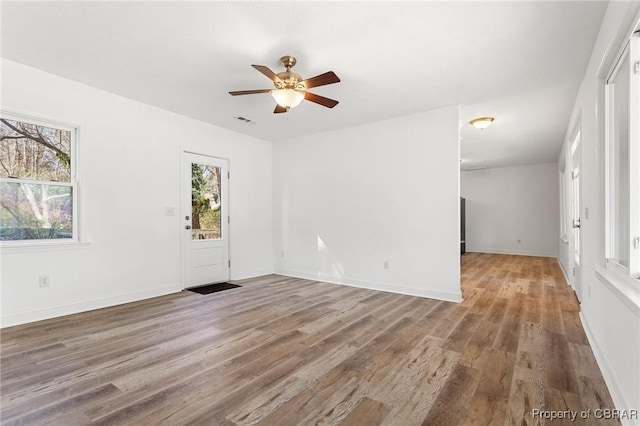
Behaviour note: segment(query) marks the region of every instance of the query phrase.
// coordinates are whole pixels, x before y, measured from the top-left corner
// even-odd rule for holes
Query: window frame
[[[79,125],[42,116],[14,111],[2,108],[0,112],[0,117],[29,124],[57,129],[70,132],[70,154],[71,166],[69,182],[63,182],[44,180],[0,177],[1,182],[57,186],[71,187],[72,195],[72,238],[13,240],[0,240],[0,248],[3,252],[7,249],[18,249],[23,248],[27,249],[77,245],[82,243],[81,234],[79,169],[78,164],[79,156],[78,151]]]
[[[640,75],[633,70],[634,65],[640,61],[640,36],[636,30],[626,41],[606,75],[604,82],[604,96],[605,106],[604,110],[605,162],[605,267],[614,270],[617,275],[625,275],[640,280],[640,247],[634,247],[634,240],[640,237],[640,170],[640,106]],[[612,88],[611,82],[629,55],[630,76],[629,121],[629,158],[628,162],[629,174],[629,267],[622,265],[613,258],[614,230],[612,197],[615,174],[611,121],[613,104],[611,93]]]
[[[630,86],[630,107],[629,111],[630,119],[630,144],[629,149],[630,163],[629,167],[630,189],[630,263],[630,274],[635,278],[640,280],[640,31],[638,27],[630,39],[630,59],[635,65],[631,65]]]

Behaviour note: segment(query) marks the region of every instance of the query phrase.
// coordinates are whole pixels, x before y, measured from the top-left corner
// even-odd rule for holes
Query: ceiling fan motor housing
[[[277,74],[277,76],[281,79],[284,84],[278,82],[273,84],[279,89],[284,88],[289,89],[304,90],[305,86],[299,82],[302,82],[302,77],[298,74],[294,72],[290,71],[285,71]]]
[[[291,71],[291,69],[297,62],[296,58],[292,56],[284,56],[280,58],[281,63],[286,67],[286,71],[278,73],[277,75],[284,83],[284,85],[278,83],[280,82],[274,83],[277,88],[280,89],[284,88],[289,89],[303,90],[307,87],[300,83],[303,79],[300,75],[296,73]]]

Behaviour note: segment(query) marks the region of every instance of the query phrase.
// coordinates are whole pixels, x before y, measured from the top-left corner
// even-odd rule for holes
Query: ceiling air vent
[[[255,122],[247,118],[240,116],[236,116],[235,119],[242,122],[246,124],[255,124]]]

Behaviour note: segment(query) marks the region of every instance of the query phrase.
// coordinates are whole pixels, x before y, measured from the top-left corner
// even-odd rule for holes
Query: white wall
[[[626,281],[605,266],[605,252],[604,139],[604,77],[640,15],[640,2],[610,2],[574,107],[572,122],[567,132],[567,141],[561,153],[559,163],[565,161],[570,165],[569,150],[569,140],[577,124],[582,134],[582,189],[583,209],[589,209],[589,218],[582,212],[581,218],[583,297],[581,308],[581,318],[588,337],[617,408],[622,409],[639,409],[640,404],[640,283],[628,277]],[[570,250],[569,246],[562,244],[562,261],[567,262],[571,258],[566,251]],[[623,424],[637,424],[637,420],[623,420]],[[563,265],[568,269],[570,265]]]
[[[81,219],[88,244],[71,249],[56,248],[45,250],[1,250],[1,315],[2,327],[154,296],[181,290],[180,261],[180,237],[183,224],[179,214],[180,174],[180,148],[229,159],[232,176],[230,187],[230,239],[231,279],[272,273],[271,144],[137,102],[10,61],[2,60],[2,108],[79,125]],[[50,288],[38,288],[39,275],[50,275]],[[165,216],[165,206],[175,207],[176,216]]]
[[[458,165],[459,159],[458,110],[456,106],[273,144],[274,208],[274,264],[277,273],[377,289],[457,301],[461,298],[459,280],[459,214],[458,210],[459,180]],[[383,269],[386,260],[390,268]]]
[[[466,199],[466,250],[472,252],[502,253],[554,257],[558,254],[559,204],[557,163],[548,163],[461,172],[461,196]]]

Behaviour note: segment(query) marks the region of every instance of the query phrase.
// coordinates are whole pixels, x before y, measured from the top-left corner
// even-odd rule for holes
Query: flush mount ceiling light
[[[491,117],[482,117],[471,120],[470,123],[472,125],[476,128],[481,130],[486,128],[490,125],[491,125],[495,118]]]
[[[307,89],[340,82],[340,80],[334,72],[329,71],[322,74],[305,80],[298,74],[290,70],[296,63],[296,58],[292,56],[282,56],[281,63],[285,66],[286,71],[276,74],[266,66],[256,65],[251,65],[257,70],[273,81],[275,89],[267,89],[236,91],[228,92],[233,96],[264,93],[270,93],[277,103],[274,113],[284,113],[297,106],[305,99],[328,108],[334,108],[339,102],[335,100],[327,98],[308,92]]]

